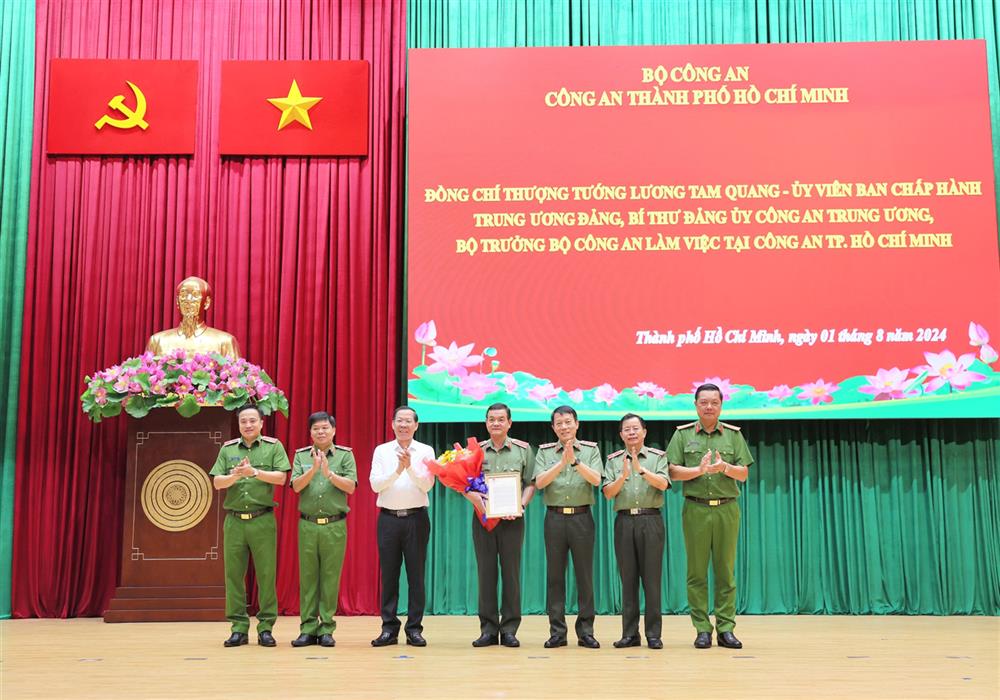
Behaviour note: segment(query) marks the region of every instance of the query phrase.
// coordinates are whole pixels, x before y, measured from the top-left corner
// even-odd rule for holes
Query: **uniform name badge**
[[[484,476],[487,490],[486,513],[487,518],[517,517],[523,514],[521,502],[521,474],[516,472],[489,474]]]

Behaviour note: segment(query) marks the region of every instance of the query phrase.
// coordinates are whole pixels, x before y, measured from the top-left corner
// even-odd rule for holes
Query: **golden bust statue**
[[[182,315],[181,326],[155,333],[148,342],[145,350],[159,356],[168,354],[180,348],[189,353],[210,353],[215,352],[230,358],[240,358],[240,353],[237,341],[231,334],[208,326],[204,321],[204,314],[211,305],[212,299],[211,287],[205,280],[192,276],[183,280],[176,289],[176,304]]]

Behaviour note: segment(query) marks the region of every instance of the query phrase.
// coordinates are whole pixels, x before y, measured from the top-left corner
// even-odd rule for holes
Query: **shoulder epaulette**
[[[478,443],[480,447],[486,447],[489,442],[490,442],[490,439],[483,439],[485,440],[480,440]]]
[[[608,454],[608,459],[612,459],[618,457],[623,454],[625,453],[625,449],[621,449],[609,455]]]
[[[739,427],[731,424],[725,423],[720,421],[720,424],[728,429],[736,431],[740,431],[742,429]]]
[[[235,438],[230,440],[223,443],[223,446],[227,446],[236,444],[236,443],[240,442],[241,438]]]
[[[513,438],[509,438],[511,443],[518,446],[522,448],[529,449],[530,447],[529,443],[525,442],[525,441]]]
[[[560,443],[556,442],[549,442],[551,443],[547,443],[539,445],[539,449],[545,449],[554,447],[558,445]]]
[[[697,421],[693,421],[693,422],[686,424],[678,426],[677,427],[676,429],[680,430],[681,429],[685,429],[694,427],[697,425]]]
[[[313,448],[310,446],[305,446],[294,451],[297,453],[310,451]]]
[[[260,439],[265,442],[269,443],[274,444],[279,442],[278,439],[272,437],[264,436],[260,436]]]
[[[646,449],[651,453],[656,455],[661,456],[665,454],[665,451],[660,449],[651,447],[647,447]]]
[[[353,452],[353,451],[352,447],[336,444],[334,444],[335,449],[340,450],[351,452]]]
[[[583,440],[578,440],[579,443],[584,446],[594,447],[598,446],[596,442]]]

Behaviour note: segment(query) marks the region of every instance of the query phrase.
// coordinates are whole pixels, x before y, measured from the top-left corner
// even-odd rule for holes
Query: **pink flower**
[[[809,400],[813,406],[823,403],[829,403],[833,401],[832,393],[839,390],[839,386],[835,384],[826,382],[821,378],[815,382],[801,385],[802,392],[796,397],[801,400]]]
[[[874,394],[875,400],[903,399],[907,397],[919,395],[919,390],[905,391],[908,383],[909,371],[895,367],[891,369],[880,368],[875,375],[865,375],[868,384],[857,388],[860,393]]]
[[[940,353],[924,352],[928,364],[915,369],[919,372],[927,372],[931,379],[924,386],[925,392],[932,392],[947,384],[955,390],[962,391],[975,382],[984,381],[987,377],[981,373],[970,371],[969,368],[975,359],[975,353],[964,354],[957,358],[951,351],[946,350]]]
[[[553,386],[551,382],[547,382],[536,386],[529,390],[527,394],[529,399],[545,403],[558,396],[561,389]]]
[[[595,402],[596,401],[604,402],[608,406],[619,396],[619,392],[612,387],[609,383],[604,383],[596,388],[594,395]]]
[[[970,345],[977,347],[985,345],[989,342],[990,338],[989,334],[983,326],[974,322],[970,322],[968,332],[969,330]]]
[[[583,401],[584,397],[583,391],[578,388],[568,392],[568,396],[572,403],[580,403]]]
[[[986,364],[991,364],[997,361],[1000,357],[995,349],[990,344],[984,344],[980,350],[980,360]]]
[[[96,388],[93,392],[94,397],[97,404],[102,405],[106,405],[108,401],[107,394],[107,390],[103,388]]]
[[[442,345],[437,345],[428,357],[436,362],[427,368],[428,373],[447,371],[451,376],[463,377],[468,374],[467,367],[479,364],[482,360],[482,356],[470,354],[474,345],[473,343],[458,347],[454,340],[447,348]]]
[[[637,383],[633,390],[637,396],[644,396],[655,399],[660,399],[664,397],[666,393],[665,389],[652,382],[643,381]]]
[[[508,374],[503,377],[500,381],[504,388],[507,393],[512,394],[516,392],[518,388],[518,384],[512,375]]]
[[[722,394],[723,401],[727,401],[737,390],[731,383],[729,379],[724,379],[718,376],[714,377],[706,378],[703,381],[692,383],[692,393],[694,393],[701,384],[713,384],[719,387]]]
[[[477,372],[472,372],[460,378],[458,382],[453,385],[459,388],[461,394],[472,398],[477,401],[481,400],[487,395],[495,392],[499,390],[499,386],[497,380],[488,375]]]
[[[768,398],[778,401],[781,401],[790,397],[795,393],[787,384],[775,385],[767,394]]]
[[[115,391],[119,393],[123,393],[127,392],[129,383],[126,377],[121,377],[114,383],[113,387]]]
[[[415,340],[420,344],[433,347],[436,346],[436,326],[434,321],[430,320],[419,325],[415,332]]]

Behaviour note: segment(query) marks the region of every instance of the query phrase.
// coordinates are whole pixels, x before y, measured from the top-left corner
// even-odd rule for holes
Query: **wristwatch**
[[[574,467],[579,465],[580,463],[581,462],[577,459],[573,459],[575,460],[569,465]]]

